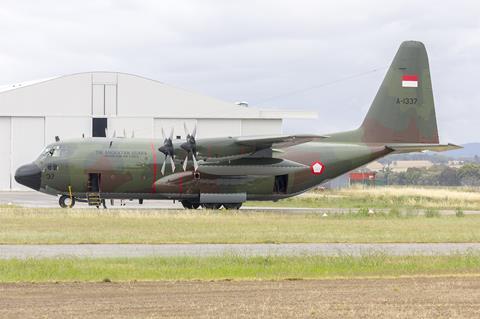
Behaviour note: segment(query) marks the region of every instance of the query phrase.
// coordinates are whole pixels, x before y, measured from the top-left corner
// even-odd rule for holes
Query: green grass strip
[[[472,274],[480,274],[480,254],[474,254],[439,256],[389,256],[381,254],[375,254],[358,257],[350,256],[333,257],[319,256],[285,257],[276,256],[268,257],[248,257],[229,255],[214,257],[118,258],[84,259],[72,258],[36,259],[22,259],[0,260],[0,282],[60,282],[83,281],[129,281],[190,280],[267,280],[304,279],[349,278],[373,276],[394,276]]]
[[[214,212],[210,211],[191,211],[120,210],[98,210],[76,209],[70,210],[26,208],[22,209],[0,209],[0,244],[65,244],[88,243],[248,243],[319,243],[330,242],[353,243],[390,243],[411,242],[424,243],[447,242],[480,242],[480,215],[467,215],[461,218],[454,216],[436,216],[432,210],[432,218],[421,216],[400,215],[394,210],[385,214],[369,216],[368,209],[355,214],[341,214],[329,213],[327,218],[319,214],[282,214],[258,212],[245,212],[233,213],[229,211]]]

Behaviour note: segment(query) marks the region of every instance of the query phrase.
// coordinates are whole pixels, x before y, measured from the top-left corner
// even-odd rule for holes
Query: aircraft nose
[[[21,184],[25,186],[29,187],[35,190],[39,190],[41,183],[41,170],[36,164],[30,163],[32,164],[27,164],[19,167],[16,171],[14,176],[16,181]]]

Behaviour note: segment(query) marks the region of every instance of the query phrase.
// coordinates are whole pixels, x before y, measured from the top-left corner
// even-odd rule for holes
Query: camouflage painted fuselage
[[[361,144],[313,142],[292,146],[273,154],[272,158],[263,163],[261,158],[257,158],[253,161],[232,160],[228,161],[216,159],[215,155],[222,156],[222,145],[218,150],[214,147],[210,148],[211,155],[206,161],[199,157],[202,164],[196,176],[190,164],[184,173],[181,163],[186,153],[179,150],[175,160],[176,168],[172,174],[169,165],[164,177],[159,171],[166,157],[157,150],[163,144],[162,140],[89,138],[52,144],[48,148],[60,147],[58,156],[42,156],[34,162],[42,169],[40,191],[54,195],[69,193],[69,185],[75,197],[84,198],[89,191],[89,174],[95,173],[101,175],[100,190],[103,198],[146,199],[183,199],[198,200],[201,193],[246,193],[248,200],[273,200],[295,195],[391,152],[383,146]],[[286,189],[280,192],[275,192],[275,175],[268,175],[269,168],[274,167],[273,161],[281,162],[287,160],[305,165],[288,174]],[[233,172],[222,176],[201,172],[204,164],[210,164],[213,171],[219,166],[228,164]],[[260,166],[263,171],[260,175],[244,175],[245,169],[252,166]],[[319,160],[325,167],[321,174],[313,174],[311,164]],[[214,139],[210,139],[209,145],[214,145]],[[252,151],[245,147],[244,152]]]

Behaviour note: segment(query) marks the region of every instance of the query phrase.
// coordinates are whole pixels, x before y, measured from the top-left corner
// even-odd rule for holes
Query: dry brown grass
[[[468,210],[480,210],[480,190],[471,188],[452,188],[400,187],[391,186],[387,187],[366,188],[356,187],[334,190],[313,191],[275,203],[265,202],[257,202],[247,203],[251,206],[278,206],[297,207],[360,208],[396,208],[400,209],[404,208],[427,209],[433,208],[451,210],[459,209]]]

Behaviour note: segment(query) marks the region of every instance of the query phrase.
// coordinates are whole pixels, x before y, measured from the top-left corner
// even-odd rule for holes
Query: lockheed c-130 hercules
[[[118,138],[83,138],[56,142],[48,146],[34,162],[18,168],[14,176],[18,182],[35,190],[57,196],[61,207],[72,207],[76,201],[85,201],[98,207],[108,199],[135,199],[142,203],[144,199],[167,199],[180,201],[185,208],[217,208],[238,209],[246,200],[275,201],[302,193],[318,185],[388,154],[425,151],[442,151],[459,148],[452,144],[439,144],[434,104],[427,53],[423,44],[415,41],[407,41],[402,43],[361,126],[355,130],[325,135],[287,135],[224,137],[197,139],[195,127],[184,141],[172,140],[173,131],[162,139]]]

